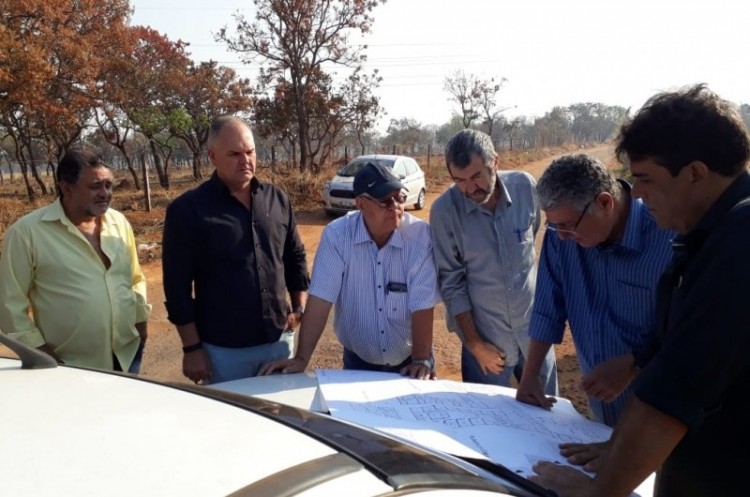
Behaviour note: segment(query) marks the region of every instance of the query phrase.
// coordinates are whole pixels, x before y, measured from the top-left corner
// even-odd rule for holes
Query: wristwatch
[[[305,308],[304,306],[300,305],[293,307],[292,312],[295,313],[299,314],[301,316],[304,314]]]
[[[412,359],[411,364],[416,364],[424,366],[433,371],[435,366],[435,361],[433,356],[432,356],[428,359]]]

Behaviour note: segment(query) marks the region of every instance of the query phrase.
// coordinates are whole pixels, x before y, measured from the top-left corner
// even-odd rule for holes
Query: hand
[[[147,322],[146,322],[135,323],[135,327],[139,335],[142,342],[145,343],[148,337],[148,331]]]
[[[581,388],[590,396],[604,402],[612,402],[624,391],[636,375],[637,371],[634,362],[634,358],[632,354],[626,354],[611,358],[598,364],[591,372],[583,377],[581,381]]]
[[[202,348],[194,351],[183,354],[183,375],[192,381],[197,384],[201,381],[210,379],[211,375],[211,364],[207,353]]]
[[[483,341],[479,341],[467,346],[467,347],[474,357],[485,375],[489,373],[499,374],[504,370],[506,356],[503,350],[488,342]]]
[[[405,366],[400,370],[400,374],[404,376],[410,376],[411,378],[423,380],[434,380],[437,378],[436,373],[426,366],[422,364],[411,363]]]
[[[607,440],[606,442],[590,443],[586,444],[582,443],[563,443],[559,445],[560,449],[560,454],[564,456],[569,463],[582,466],[585,471],[597,473],[604,459],[610,448],[610,444]]]
[[[262,366],[259,371],[258,376],[263,376],[272,374],[278,372],[284,374],[304,372],[307,366],[308,361],[298,357],[295,357],[291,359],[285,359],[273,361]]]
[[[541,407],[549,411],[553,405],[558,400],[554,397],[546,397],[544,394],[541,382],[537,375],[530,375],[524,374],[517,388],[516,399],[521,402]]]
[[[546,461],[542,461],[534,464],[533,469],[537,476],[529,476],[529,480],[557,493],[558,497],[575,497],[594,496],[594,491],[591,478],[582,472],[570,467]]]
[[[284,329],[289,330],[297,330],[301,323],[302,317],[302,313],[298,312],[291,312],[287,314],[286,328]]]

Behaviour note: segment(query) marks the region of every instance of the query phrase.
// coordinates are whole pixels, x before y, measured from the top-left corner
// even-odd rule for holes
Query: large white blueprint
[[[393,373],[382,373],[348,370],[317,370],[319,389],[331,415],[393,434],[432,448],[460,456],[483,457],[501,464],[525,476],[533,474],[532,465],[539,460],[549,460],[567,464],[559,453],[558,443],[563,442],[590,442],[607,440],[612,430],[601,424],[592,422],[579,414],[568,400],[560,398],[551,411],[516,402],[514,389],[444,380],[431,381],[415,380]],[[639,489],[638,495],[650,495],[652,486],[648,484]]]

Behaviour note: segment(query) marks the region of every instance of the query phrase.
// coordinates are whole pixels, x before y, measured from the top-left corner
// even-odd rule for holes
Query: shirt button
[[[381,330],[380,333],[383,334],[384,334],[384,330]]]

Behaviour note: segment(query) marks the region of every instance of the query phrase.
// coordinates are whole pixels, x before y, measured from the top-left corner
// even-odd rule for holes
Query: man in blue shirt
[[[568,155],[553,161],[538,181],[537,190],[541,205],[547,216],[547,227],[539,263],[536,295],[530,325],[531,342],[528,359],[516,396],[519,401],[550,408],[554,400],[545,397],[537,377],[541,361],[553,343],[561,343],[564,334],[565,322],[569,323],[583,375],[582,388],[587,394],[595,419],[610,426],[616,422],[628,396],[627,386],[636,374],[634,355],[642,348],[654,325],[654,305],[656,284],[671,255],[671,232],[660,230],[641,200],[632,198],[629,184],[614,177],[604,164],[587,155]]]
[[[657,291],[655,330],[651,342],[638,357],[639,371],[629,403],[605,445],[574,461],[597,474],[594,478],[555,462],[539,462],[534,466],[536,482],[555,491],[561,497],[626,496],[653,471],[658,470],[654,496],[744,496],[748,494],[747,469],[750,464],[747,448],[750,438],[748,386],[750,382],[750,307],[746,301],[750,290],[750,230],[750,175],[747,168],[750,157],[750,137],[737,107],[701,85],[655,95],[621,129],[616,148],[617,157],[628,165],[635,180],[632,194],[645,202],[660,227],[678,232],[673,244],[673,259],[660,280]]]
[[[331,308],[336,307],[333,328],[344,349],[343,356],[344,369],[396,372],[420,379],[434,378],[434,360],[432,354],[433,322],[434,307],[439,301],[436,272],[432,256],[429,226],[424,222],[404,211],[404,185],[386,165],[368,163],[355,176],[353,186],[358,210],[332,222],[325,228],[316,254],[306,310],[300,328],[298,350],[292,359],[271,362],[262,368],[260,374],[301,372],[306,368],[326,324]]]
[[[510,386],[512,376],[519,380],[529,345],[528,329],[536,277],[534,241],[540,224],[540,214],[533,176],[521,171],[497,171],[499,160],[489,135],[476,130],[466,129],[453,136],[445,148],[446,165],[455,184],[434,201],[430,215],[430,223],[442,297],[446,307],[448,328],[462,339],[462,380],[468,382]],[[550,350],[546,356],[539,379],[548,395],[557,395],[557,380],[554,351]]]

